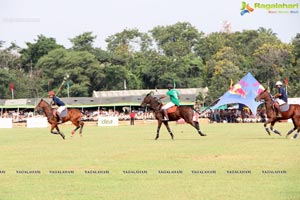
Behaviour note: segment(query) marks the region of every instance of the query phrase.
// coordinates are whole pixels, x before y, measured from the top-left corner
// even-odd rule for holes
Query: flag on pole
[[[14,99],[14,84],[12,81],[9,86],[9,88],[11,92],[12,99]]]
[[[233,84],[233,80],[231,78],[230,80],[230,88],[232,88]]]

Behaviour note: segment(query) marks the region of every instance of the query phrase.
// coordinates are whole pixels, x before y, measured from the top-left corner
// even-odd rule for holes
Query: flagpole
[[[124,80],[124,90],[127,90],[126,80]]]
[[[286,92],[287,97],[288,95],[288,78],[286,76],[285,82]]]
[[[67,95],[69,99],[69,80],[67,80]]]

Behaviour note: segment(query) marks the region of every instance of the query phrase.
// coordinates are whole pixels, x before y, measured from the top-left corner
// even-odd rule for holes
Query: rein
[[[153,97],[152,96],[150,103],[150,108],[155,111],[160,111],[162,106],[162,102],[159,100],[157,99],[159,98]],[[153,105],[155,104],[158,106]]]
[[[266,105],[266,109],[268,112],[268,106],[274,113],[274,104],[275,100],[271,94],[269,93],[268,92],[268,96],[263,99],[264,101],[265,107]]]
[[[53,119],[54,118],[51,106],[45,101],[41,101],[44,103],[41,105],[39,103],[39,105],[43,110],[45,114],[49,119]]]

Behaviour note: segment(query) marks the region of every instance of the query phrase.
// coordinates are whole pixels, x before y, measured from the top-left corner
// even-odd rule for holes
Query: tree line
[[[47,90],[57,90],[64,77],[69,76],[68,81],[69,90],[64,88],[59,96],[67,96],[67,91],[71,97],[83,97],[92,96],[93,91],[121,90],[126,89],[157,89],[165,88],[168,83],[174,83],[177,88],[209,87],[209,94],[205,97],[206,102],[211,102],[219,97],[229,89],[230,81],[237,82],[248,72],[252,73],[254,77],[266,87],[270,87],[275,94],[274,85],[277,80],[288,81],[288,97],[300,97],[300,33],[297,33],[290,43],[283,43],[271,29],[261,28],[254,30],[248,30],[233,32],[216,32],[205,34],[187,22],[179,22],[175,24],[164,26],[157,26],[147,32],[142,32],[137,29],[126,29],[105,39],[107,46],[105,50],[94,46],[94,42],[97,36],[90,32],[85,32],[71,39],[72,47],[67,48],[57,43],[56,39],[42,35],[38,35],[34,42],[26,42],[26,48],[20,48],[16,43],[11,43],[9,47],[4,48],[5,41],[0,41],[0,99],[7,99],[11,98],[10,86],[14,88],[14,98],[30,98],[46,96]]]

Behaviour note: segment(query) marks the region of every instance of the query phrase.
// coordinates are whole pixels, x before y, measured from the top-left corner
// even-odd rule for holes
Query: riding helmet
[[[49,90],[48,95],[55,95],[54,91],[50,91]]]
[[[173,85],[172,84],[168,84],[167,86],[168,90],[169,88],[172,89],[173,87]]]
[[[277,87],[278,85],[282,86],[282,82],[281,81],[277,81],[276,84]]]

